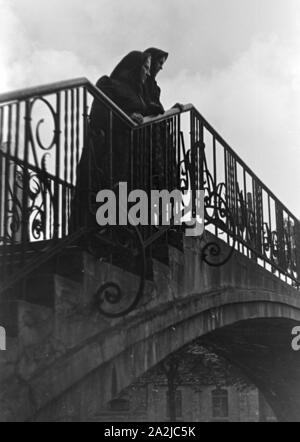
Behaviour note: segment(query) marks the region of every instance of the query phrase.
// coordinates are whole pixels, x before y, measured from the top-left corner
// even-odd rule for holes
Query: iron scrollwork
[[[236,241],[235,236],[235,224],[233,215],[226,201],[226,188],[225,183],[215,183],[206,165],[205,166],[205,177],[206,177],[204,185],[205,195],[204,203],[205,217],[205,227],[212,225],[219,229],[223,234],[228,233],[232,239],[232,245],[226,245],[219,242],[211,241],[205,244],[202,250],[202,258],[205,263],[211,266],[216,267],[226,264],[231,258],[235,249],[235,245]]]
[[[269,224],[265,222],[263,225],[263,249],[265,256],[275,263],[278,263],[278,235],[277,231],[272,231],[270,228]]]
[[[35,242],[50,239],[47,236],[47,226],[50,234],[51,228],[47,223],[47,213],[53,212],[53,196],[49,185],[43,171],[35,171],[20,165],[16,166],[12,163],[8,174],[9,178],[13,178],[13,170],[15,166],[16,168],[14,175],[16,180],[9,179],[7,183],[7,198],[6,233],[5,237],[1,238],[1,242],[8,244],[20,243],[22,241],[27,241],[31,248],[34,248]]]
[[[235,222],[233,214],[227,202],[226,191],[226,187],[225,183],[215,183],[211,173],[208,169],[205,153],[205,144],[199,141],[194,144],[197,159],[194,165],[192,158],[192,149],[186,151],[183,144],[183,158],[180,164],[181,188],[182,193],[192,188],[192,181],[197,179],[196,176],[202,173],[204,177],[200,177],[200,183],[203,178],[203,189],[205,193],[204,202],[204,219],[205,227],[212,225],[216,227],[221,231],[230,235],[232,243],[229,245],[214,241],[209,241],[204,244],[202,251],[202,258],[205,263],[211,266],[217,267],[223,265],[230,260],[234,251],[236,242],[235,231]],[[206,241],[206,231],[202,238],[203,243]],[[203,167],[203,170],[196,170],[198,166]]]
[[[196,160],[196,164],[192,164],[192,152],[190,149],[184,157],[185,167],[185,179],[183,180],[184,188],[192,188],[191,184],[192,179],[196,180],[198,175],[199,180],[203,187],[205,193],[204,200],[204,219],[205,227],[212,225],[224,232],[230,233],[233,239],[233,243],[229,247],[219,242],[209,240],[205,243],[207,235],[205,231],[202,240],[204,243],[202,250],[202,258],[205,263],[211,266],[216,267],[221,266],[228,262],[234,252],[235,242],[235,231],[234,220],[226,199],[226,188],[225,183],[215,183],[211,173],[208,169],[205,153],[205,145],[203,141],[199,141],[194,144]],[[200,167],[200,170],[196,170],[196,167]]]
[[[255,247],[256,232],[255,219],[255,215],[253,207],[253,200],[251,192],[247,194],[247,201],[243,192],[239,190],[239,186],[237,182],[237,212],[235,217],[236,219],[237,235],[253,247]]]
[[[121,267],[124,270],[135,274],[138,279],[137,288],[132,294],[128,294],[128,289],[120,287],[120,283],[113,281],[108,281],[101,285],[94,296],[94,302],[100,313],[109,318],[116,318],[124,316],[128,314],[137,307],[143,295],[145,286],[146,276],[146,260],[144,244],[140,231],[137,227],[129,226],[107,227],[90,236],[93,240],[94,244],[90,249],[91,253],[98,258],[105,256],[105,247],[108,249],[104,260]],[[95,241],[99,243],[99,253],[95,245]]]

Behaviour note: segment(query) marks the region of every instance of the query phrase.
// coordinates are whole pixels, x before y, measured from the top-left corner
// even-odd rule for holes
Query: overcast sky
[[[300,217],[300,21],[300,0],[65,0],[0,0],[0,92],[70,78],[84,76],[95,82],[99,76],[111,72],[116,63],[130,50],[156,46],[168,51],[171,55],[159,78],[163,90],[162,99],[166,107],[177,102],[192,102],[257,174],[296,215]]]

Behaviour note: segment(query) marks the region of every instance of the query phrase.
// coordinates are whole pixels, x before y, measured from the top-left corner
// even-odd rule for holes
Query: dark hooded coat
[[[137,51],[132,51],[123,58],[113,71],[110,77],[104,76],[99,79],[96,86],[121,108],[129,116],[134,113],[138,113],[143,116],[147,116],[155,114],[154,108],[151,103],[146,101],[145,96],[144,87],[140,79],[140,74],[142,66],[149,55],[148,53],[144,53]],[[100,111],[102,111],[101,104],[95,99],[91,113],[91,126],[97,130],[101,125],[102,116]],[[157,109],[156,110],[156,114],[158,114]]]
[[[153,129],[153,141],[152,139],[153,149],[152,153],[153,175],[152,180],[154,188],[159,190],[166,189],[166,174],[167,172],[166,167],[169,138],[169,132],[164,121],[163,123],[156,124]],[[161,90],[157,83],[154,68],[156,61],[163,57],[166,59],[168,58],[168,53],[162,50],[155,48],[149,48],[144,52],[151,55],[151,64],[150,75],[147,79],[144,86],[144,94],[145,100],[149,105],[156,106],[160,114],[165,113],[164,108],[160,100]]]
[[[72,206],[72,212],[70,226],[72,231],[82,226],[96,227],[96,195],[102,189],[116,188],[118,182],[123,181],[130,182],[130,173],[133,169],[130,157],[130,141],[131,129],[128,124],[113,113],[112,120],[112,131],[110,131],[110,108],[95,98],[91,109],[89,130],[88,145],[84,147],[81,159],[77,169],[77,181]],[[123,110],[127,114],[138,113],[144,116],[152,114],[151,106],[146,103],[143,94],[144,90],[140,78],[142,66],[149,55],[138,51],[133,51],[123,58],[109,77],[104,75],[97,82],[97,87]],[[112,144],[112,152],[109,151]]]
[[[177,172],[178,166],[176,162],[176,144],[174,144],[174,129],[166,122],[162,122],[154,125],[153,132],[152,169],[153,173],[152,180],[154,188],[160,190],[167,189],[170,191],[180,188]],[[148,48],[145,52],[151,54],[151,66],[150,77],[148,77],[144,86],[144,95],[147,103],[158,107],[160,115],[165,112],[164,107],[161,102],[161,90],[156,80],[156,74],[154,70],[154,66],[155,62],[162,58],[168,59],[169,53],[156,48]],[[177,233],[170,231],[158,239],[152,252],[153,256],[157,259],[164,262],[168,262],[168,244],[170,243],[182,250],[182,233],[179,234],[180,229],[177,229]]]

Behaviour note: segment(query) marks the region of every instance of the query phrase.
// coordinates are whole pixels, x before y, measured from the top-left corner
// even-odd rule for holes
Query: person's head
[[[150,74],[152,78],[155,78],[159,72],[163,69],[164,64],[167,59],[169,54],[166,52],[156,48],[149,48],[144,52],[151,55],[151,67]]]
[[[148,52],[132,51],[124,57],[121,61],[116,67],[112,73],[110,77],[113,79],[123,81],[129,83],[139,88],[145,81],[150,74],[151,62],[151,56]]]
[[[144,55],[145,55],[144,61],[142,65],[140,75],[141,82],[143,85],[150,74],[151,70],[151,57],[149,54],[145,53]]]

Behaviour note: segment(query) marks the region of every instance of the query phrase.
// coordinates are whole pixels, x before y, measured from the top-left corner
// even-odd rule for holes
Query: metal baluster
[[[56,160],[55,173],[56,177],[55,181],[54,198],[54,238],[57,239],[59,238],[60,216],[60,209],[61,205],[60,194],[60,186],[59,182],[60,176],[60,162],[61,140],[61,129],[60,125],[61,111],[61,94],[59,91],[56,95],[56,108],[55,131],[56,153]]]
[[[213,169],[214,183],[217,184],[217,170],[216,151],[216,139],[214,133],[213,135]],[[215,210],[216,210],[218,202],[217,199],[217,195],[215,191],[214,193],[214,206]],[[217,238],[218,236],[219,230],[217,224],[215,226],[215,234]],[[227,170],[226,167],[226,157],[224,160],[225,168],[224,166],[225,174]],[[227,218],[227,229],[228,227],[228,216]],[[226,190],[227,188],[227,183],[225,180],[226,186]],[[229,237],[227,237],[227,242],[230,242],[228,241]],[[227,193],[226,191],[226,195],[227,197]]]
[[[84,147],[83,147],[87,152],[87,159],[89,167],[90,167],[91,156],[90,147],[89,140],[90,142],[90,132],[88,129],[88,114],[87,95],[87,91],[85,87],[83,90],[83,116],[82,114],[83,120],[83,143]],[[88,190],[88,197],[89,199],[90,192],[90,188]],[[86,212],[85,217],[86,217],[90,216]],[[90,172],[89,175],[89,179],[90,181],[91,174]],[[90,182],[88,180],[89,184],[89,188],[90,186]],[[76,222],[79,222],[78,218]],[[89,204],[87,206],[89,209]],[[79,217],[79,212],[78,215]]]
[[[153,188],[153,127],[152,123],[149,127],[149,142],[150,140],[149,147],[149,177],[150,177],[148,193],[148,213],[149,225],[148,238],[149,236],[150,238],[154,231],[154,226],[152,226],[152,216],[151,211],[152,207],[151,202],[151,192]],[[148,255],[150,260],[152,260],[152,253],[153,247],[151,244],[148,248]]]
[[[67,183],[68,181],[68,138],[69,140],[68,133],[68,90],[65,90],[64,93],[64,162],[63,166],[64,174],[64,182]],[[63,198],[63,202],[62,206],[63,212],[62,229],[64,237],[66,234],[67,236],[67,229],[68,231],[67,222],[67,214],[68,210],[67,205],[68,197],[66,189]]]
[[[224,166],[225,172],[225,180],[226,194],[225,196],[226,200],[226,204],[230,211],[231,211],[231,213],[233,208],[231,205],[231,197],[229,185],[229,166],[228,153],[224,146],[223,148],[224,152],[224,160],[225,168]],[[229,234],[230,226],[229,227],[230,221],[228,217],[227,216],[226,222],[227,220],[227,243],[230,244],[230,238]],[[236,225],[234,225],[233,228],[234,229],[233,234],[236,235]],[[234,220],[234,214],[232,213],[233,217]]]
[[[263,197],[263,193],[264,189],[262,191],[262,199],[263,217],[263,233],[264,255],[264,268],[266,268],[266,263],[267,265],[266,259],[268,259],[267,252],[266,253],[265,238],[264,234],[265,224],[265,206]],[[268,232],[267,233],[268,235]],[[268,238],[267,239],[268,241]]]
[[[267,198],[268,200],[268,219],[270,235],[270,260],[273,264],[274,261],[274,247],[272,235],[272,228],[271,209],[270,196],[269,193]],[[271,266],[272,274],[274,271],[273,265]]]
[[[200,158],[199,154],[200,148],[202,151],[204,142],[202,134],[202,126],[199,118],[195,116],[196,121],[197,135],[196,139],[195,160],[195,180],[196,184],[195,186],[197,192],[200,188],[199,178],[199,162]],[[204,162],[204,157],[203,160]]]
[[[134,180],[134,134],[133,129],[130,129],[130,185],[129,192],[133,190],[135,185]]]
[[[5,276],[4,271],[4,259],[3,255],[4,247],[4,230],[5,216],[6,216],[3,210],[4,200],[3,196],[4,190],[3,181],[5,181],[3,176],[4,164],[5,158],[1,148],[0,149],[0,185],[1,183],[0,190],[0,274],[1,280],[4,280]]]
[[[194,174],[195,166],[195,116],[193,110],[191,113],[191,133],[190,131],[191,137],[191,164],[190,173],[191,185],[192,205],[192,214],[193,220],[196,216],[195,193],[195,172]]]
[[[296,263],[296,278],[298,282],[298,290],[300,287],[300,222],[296,219],[294,220],[295,224],[295,243]]]
[[[22,177],[23,190],[22,199],[22,243],[21,254],[22,266],[25,262],[25,256],[27,249],[28,236],[29,220],[28,207],[28,202],[29,194],[28,196],[29,184],[29,149],[31,129],[31,104],[30,100],[25,100],[25,136],[24,157],[24,161]]]
[[[148,138],[147,137],[147,127],[143,128],[143,137],[144,141],[143,148],[143,158],[144,162],[143,167],[144,185],[144,189],[147,193],[149,184],[148,167],[148,155],[149,151],[147,148],[148,143],[147,142]]]
[[[71,137],[70,144],[71,148],[70,163],[70,180],[71,184],[74,184],[74,168],[75,148],[75,142],[74,137],[75,123],[74,125],[75,113],[74,108],[75,106],[74,91],[73,88],[70,92],[71,96],[71,114],[70,112],[71,125],[70,129],[71,133]]]
[[[139,146],[141,158],[140,165],[140,171],[141,185],[141,189],[145,189],[145,133],[143,128],[140,129],[141,137],[141,145]]]
[[[245,214],[246,234],[245,240],[246,244],[246,252],[248,259],[250,259],[251,253],[251,252],[248,246],[251,246],[250,229],[250,221],[249,217],[250,211],[251,210],[249,206],[247,190],[246,177],[246,172],[244,166],[243,168],[243,186],[245,198]],[[244,255],[245,253],[245,247],[243,247]]]
[[[293,264],[292,251],[292,236],[291,227],[292,225],[290,216],[288,214],[288,251],[290,256],[288,257],[289,267],[287,270],[290,274],[291,273]]]
[[[171,155],[170,161],[171,163],[171,190],[172,190],[176,189],[176,185],[174,177],[175,175],[175,157],[174,153],[176,152],[176,116],[172,117],[172,136]]]
[[[19,136],[20,114],[20,103],[15,104],[16,109],[15,132],[15,147],[13,167],[13,194],[12,209],[13,217],[16,216],[16,220],[12,220],[15,228],[12,229],[12,246],[11,253],[14,260],[17,255],[17,240],[19,243],[21,239],[20,236],[18,241],[16,228],[17,228],[18,213],[21,218],[22,214],[20,213],[20,209],[17,203],[18,199],[18,195],[20,191],[17,186],[18,182],[18,178],[17,174],[18,170],[17,160],[19,153]],[[20,230],[22,231],[21,225],[19,225],[19,237],[20,235]],[[0,205],[1,208],[1,202]]]
[[[114,172],[113,155],[113,114],[111,108],[109,111],[109,142],[108,140],[109,146],[109,175],[110,189],[113,189],[114,184],[114,179],[115,177],[113,176]]]
[[[3,245],[1,239],[4,235],[4,231],[5,215],[3,208],[4,208],[4,194],[3,196],[4,191],[5,183],[3,171],[4,169],[4,162],[5,160],[2,143],[3,143],[3,128],[4,110],[2,105],[0,108],[0,276],[3,281],[4,277],[5,277],[4,272]]]
[[[168,172],[169,174],[168,165],[168,154],[169,136],[169,120],[166,120],[165,125],[165,134],[164,147],[163,145],[164,151],[165,170],[165,182],[164,189],[169,189],[169,181]]]
[[[239,206],[238,182],[237,175],[237,163],[236,158],[232,155],[231,155],[233,166],[233,184],[234,194],[235,200],[236,216],[238,227],[238,250],[240,253],[242,249],[241,240],[240,229],[241,213],[241,209]]]
[[[78,88],[76,88],[76,162],[75,167],[77,167],[79,162],[80,156],[80,151],[79,153],[80,147],[80,128],[79,124],[80,116],[80,89]]]
[[[12,178],[11,173],[11,162],[10,158],[11,152],[11,141],[12,133],[11,135],[12,113],[12,107],[13,106],[9,105],[6,107],[7,111],[7,139],[5,157],[5,183],[4,206],[4,214],[5,218],[4,229],[4,239],[5,237],[4,246],[4,273],[7,277],[11,269],[11,248],[10,235],[8,223],[10,222],[9,213],[10,204],[9,203],[11,196],[10,189],[13,184],[11,182]]]
[[[75,133],[75,110],[74,108],[75,106],[74,89],[70,89],[70,108],[71,106],[70,113],[70,157],[69,161],[70,173],[69,177],[71,185],[75,185],[74,178],[75,175],[74,170],[74,162],[76,154],[75,151],[75,141],[74,137]],[[70,215],[71,201],[71,197],[70,192],[66,192],[67,200],[67,217],[66,224],[68,224],[68,222]]]
[[[0,147],[2,147],[3,141],[4,125],[4,112],[5,106],[1,106],[0,111]]]

